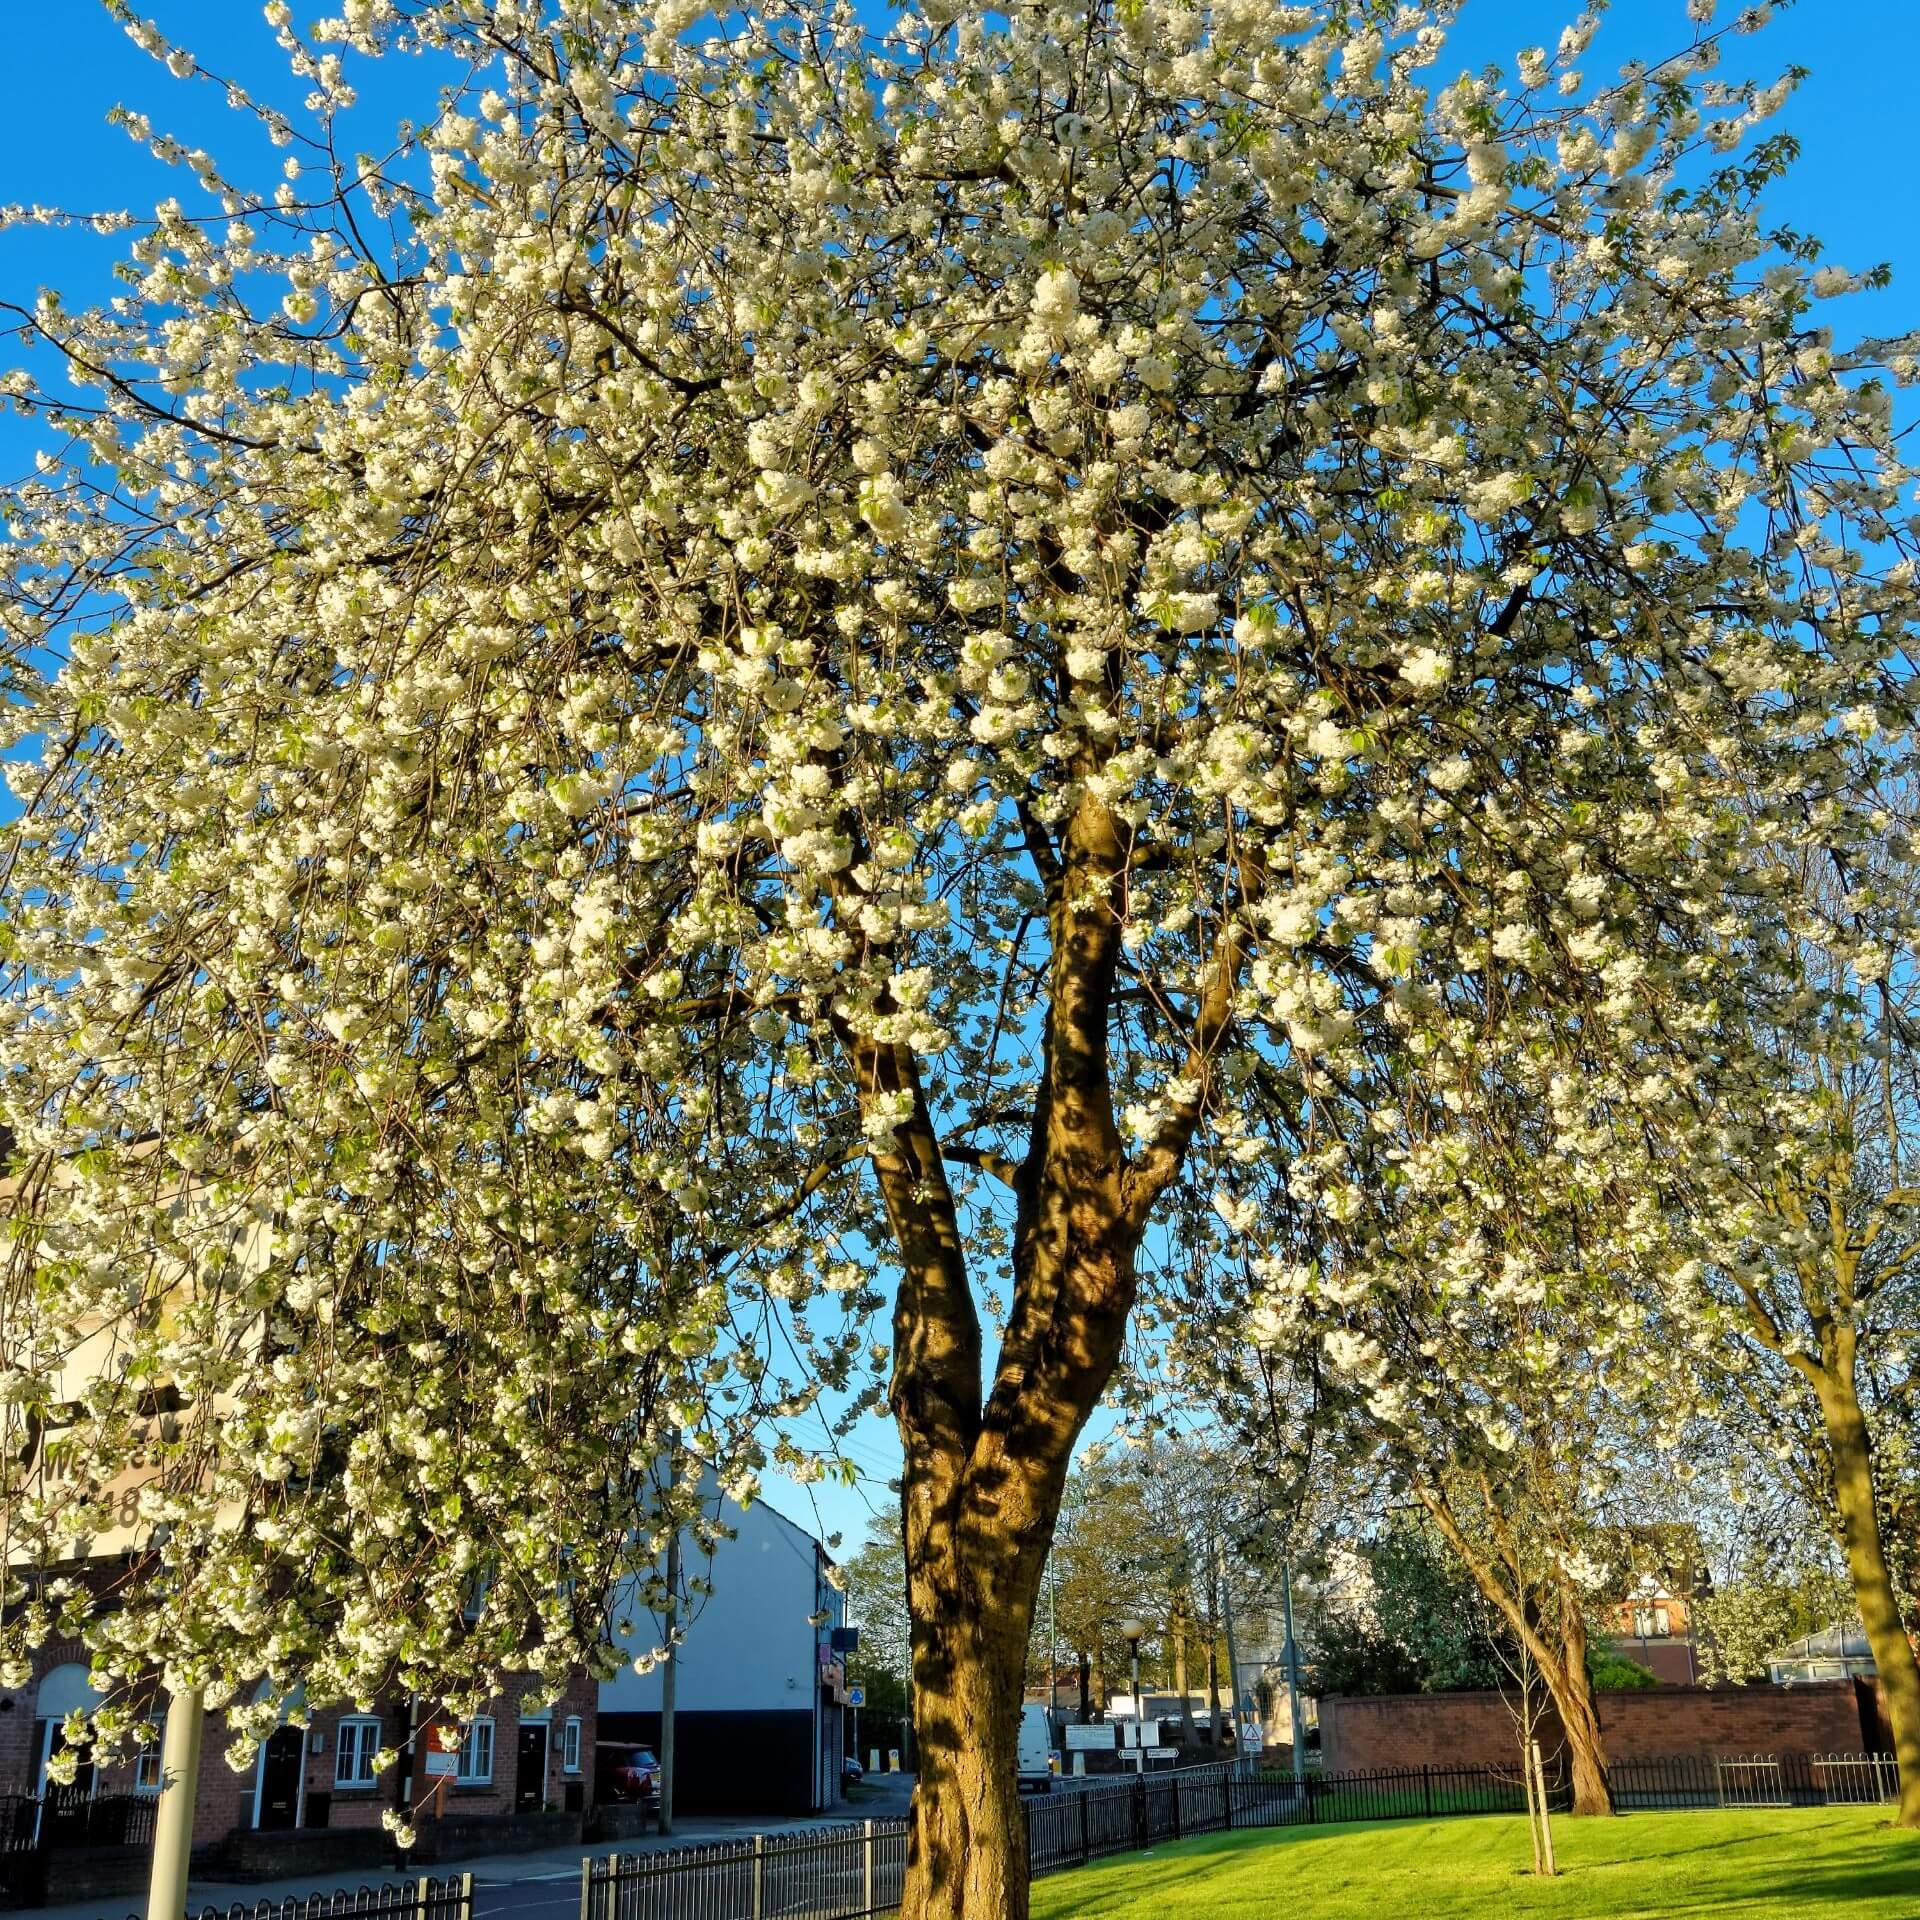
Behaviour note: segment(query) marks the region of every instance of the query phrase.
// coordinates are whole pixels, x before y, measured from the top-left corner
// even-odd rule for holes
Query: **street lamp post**
[[[1286,1636],[1284,1654],[1287,1672],[1289,1700],[1289,1726],[1295,1781],[1304,1780],[1305,1764],[1297,1640],[1295,1634],[1291,1580],[1291,1554],[1283,1560],[1284,1623]]]
[[[1120,1630],[1129,1643],[1131,1659],[1131,1675],[1136,1731],[1136,1771],[1143,1774],[1145,1759],[1144,1728],[1144,1705],[1141,1693],[1140,1664],[1140,1641],[1145,1631],[1145,1624],[1134,1617],[1121,1622]]]

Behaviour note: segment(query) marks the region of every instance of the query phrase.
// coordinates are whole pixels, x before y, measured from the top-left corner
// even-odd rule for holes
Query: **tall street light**
[[[1144,1705],[1141,1693],[1140,1662],[1140,1641],[1146,1629],[1144,1623],[1135,1617],[1120,1622],[1120,1630],[1130,1646],[1132,1687],[1136,1729],[1136,1770],[1143,1775],[1145,1756],[1144,1733]]]

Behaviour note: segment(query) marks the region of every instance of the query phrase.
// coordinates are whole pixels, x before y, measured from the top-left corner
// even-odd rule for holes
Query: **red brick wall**
[[[1609,1757],[1615,1760],[1710,1754],[1856,1752],[1863,1746],[1861,1711],[1852,1681],[1783,1688],[1764,1686],[1710,1689],[1687,1687],[1599,1694],[1599,1712]],[[1329,1773],[1410,1766],[1481,1766],[1511,1764],[1516,1741],[1512,1718],[1498,1693],[1328,1698],[1319,1702],[1324,1766]],[[1542,1747],[1555,1751],[1563,1742],[1557,1721],[1549,1714]]]

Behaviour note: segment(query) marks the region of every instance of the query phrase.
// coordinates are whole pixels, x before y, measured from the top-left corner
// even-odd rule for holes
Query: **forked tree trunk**
[[[1075,1346],[1096,1365],[1076,1378],[1099,1382],[996,1429],[984,1426],[961,1453],[948,1447],[939,1423],[899,1422],[917,1470],[908,1473],[902,1510],[912,1628],[915,1732],[920,1761],[912,1806],[902,1920],[1025,1920],[1028,1910],[1026,1830],[1017,1779],[1017,1739],[1026,1655],[1051,1535],[1074,1442],[1116,1360],[1122,1322],[1085,1326]],[[1117,1298],[1131,1298],[1130,1266]]]
[[[1905,1629],[1887,1557],[1874,1490],[1871,1440],[1852,1377],[1852,1366],[1821,1366],[1815,1382],[1825,1426],[1836,1508],[1855,1597],[1883,1691],[1901,1780],[1896,1825],[1920,1829],[1920,1662]]]
[[[1028,1910],[1026,1835],[1017,1782],[1017,1738],[1026,1655],[1052,1533],[1074,1444],[1116,1362],[1133,1286],[1133,1235],[1089,1239],[1074,1247],[1072,1275],[1035,1276],[1044,1293],[1098,1298],[1103,1310],[1054,1318],[1052,1350],[1033,1357],[1049,1390],[1014,1405],[994,1397],[970,1420],[896,1383],[895,1409],[909,1463],[901,1504],[913,1641],[915,1729],[920,1761],[911,1817],[902,1920],[1024,1920]]]
[[[887,1112],[887,1128],[871,1157],[903,1269],[894,1311],[891,1404],[904,1454],[902,1524],[912,1625],[915,1730],[919,1756],[901,1920],[1024,1920],[1028,1910],[1025,1834],[1015,1774],[1022,1675],[1038,1594],[1073,1446],[1116,1367],[1134,1297],[1136,1249],[1157,1198],[1176,1175],[1199,1122],[1213,1052],[1226,1030],[1248,936],[1237,912],[1218,936],[1209,980],[1195,1013],[1182,1092],[1169,1100],[1153,1143],[1130,1157],[1117,1125],[1107,1056],[1130,842],[1107,807],[1086,791],[1056,844],[1033,822],[1028,842],[1047,886],[1050,947],[1042,1051],[1028,1150],[1019,1165],[939,1138],[911,1050],[845,1022],[840,1028],[867,1112]],[[944,1173],[947,1160],[966,1160],[1013,1187],[1013,1299],[990,1384],[983,1393],[983,1342],[954,1194]],[[898,1121],[902,1093],[913,1111]]]

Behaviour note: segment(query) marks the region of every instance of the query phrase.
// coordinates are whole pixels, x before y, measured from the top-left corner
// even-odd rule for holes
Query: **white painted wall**
[[[813,1711],[818,1677],[818,1643],[828,1629],[811,1626],[809,1616],[825,1605],[842,1619],[841,1595],[817,1580],[817,1542],[763,1504],[744,1509],[727,1499],[720,1515],[735,1537],[718,1542],[711,1561],[694,1553],[691,1540],[683,1540],[683,1578],[705,1580],[712,1588],[688,1623],[678,1659],[677,1708],[682,1713],[717,1711]],[[600,1686],[601,1712],[659,1711],[661,1671],[634,1674],[629,1657],[619,1674]],[[626,1642],[636,1656],[657,1644],[653,1616],[641,1608],[633,1613],[637,1626]],[[631,1607],[614,1608],[616,1622]],[[706,1492],[718,1495],[709,1478]]]

